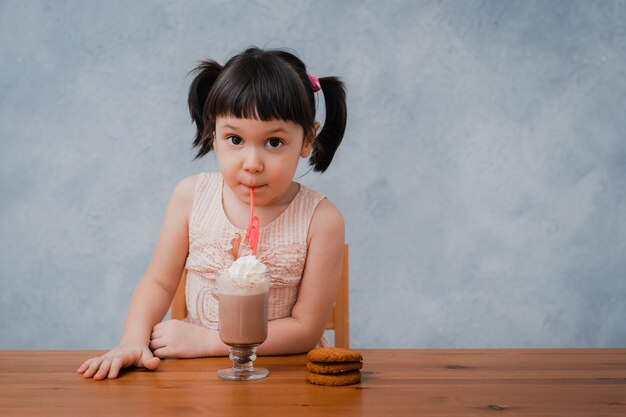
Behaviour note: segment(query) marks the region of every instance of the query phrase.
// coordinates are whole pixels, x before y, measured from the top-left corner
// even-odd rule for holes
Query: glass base
[[[233,361],[233,366],[230,368],[222,369],[217,372],[218,376],[224,379],[231,380],[255,380],[264,378],[269,375],[269,371],[264,368],[253,368],[253,362],[256,358],[256,345],[239,345],[237,346],[231,346],[229,358]]]
[[[264,378],[269,375],[269,371],[264,368],[255,368],[248,370],[241,371],[234,368],[227,368],[218,371],[217,373],[219,377],[229,380],[255,380]]]

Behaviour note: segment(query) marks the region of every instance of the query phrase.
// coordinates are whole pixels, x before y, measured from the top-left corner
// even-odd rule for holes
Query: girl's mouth
[[[246,190],[247,192],[249,189],[253,189],[251,190],[256,191],[263,187],[263,185],[250,185],[242,184],[242,185]]]

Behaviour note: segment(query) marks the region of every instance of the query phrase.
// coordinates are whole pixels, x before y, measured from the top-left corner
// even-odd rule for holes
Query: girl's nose
[[[243,169],[248,172],[255,173],[263,171],[263,166],[261,158],[258,151],[254,149],[250,149],[246,154],[243,163]]]

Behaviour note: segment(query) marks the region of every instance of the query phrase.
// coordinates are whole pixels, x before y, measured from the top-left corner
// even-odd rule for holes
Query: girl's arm
[[[345,234],[343,217],[340,212],[328,199],[324,199],[315,210],[309,230],[308,238],[309,242],[306,262],[297,300],[293,308],[291,317],[270,321],[269,326],[268,338],[258,349],[258,353],[263,355],[289,354],[306,352],[314,347],[320,340],[324,332],[325,325],[329,319],[340,282]]]
[[[153,326],[161,321],[167,312],[179,283],[188,252],[188,227],[195,184],[195,177],[190,177],[181,181],[174,190],[167,208],[160,235],[151,261],[142,279],[133,293],[125,324],[125,328],[121,343],[140,343],[148,345]]]
[[[196,178],[190,177],[181,181],[174,190],[168,204],[161,231],[152,259],[146,272],[134,291],[127,314],[124,333],[119,346],[100,357],[87,360],[78,370],[85,377],[91,377],[95,379],[116,378],[120,368],[133,365],[153,369],[159,365],[159,359],[154,357],[148,347],[153,326],[165,316],[178,285],[188,251],[188,226]]]

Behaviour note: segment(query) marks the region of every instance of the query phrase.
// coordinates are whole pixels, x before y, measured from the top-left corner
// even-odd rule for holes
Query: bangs
[[[279,60],[271,56],[255,57],[247,62],[235,63],[220,75],[209,95],[206,108],[206,116],[214,122],[218,116],[229,116],[266,121],[277,120],[292,121],[306,128],[314,123],[314,101],[312,91],[307,91],[303,82],[295,70]]]

